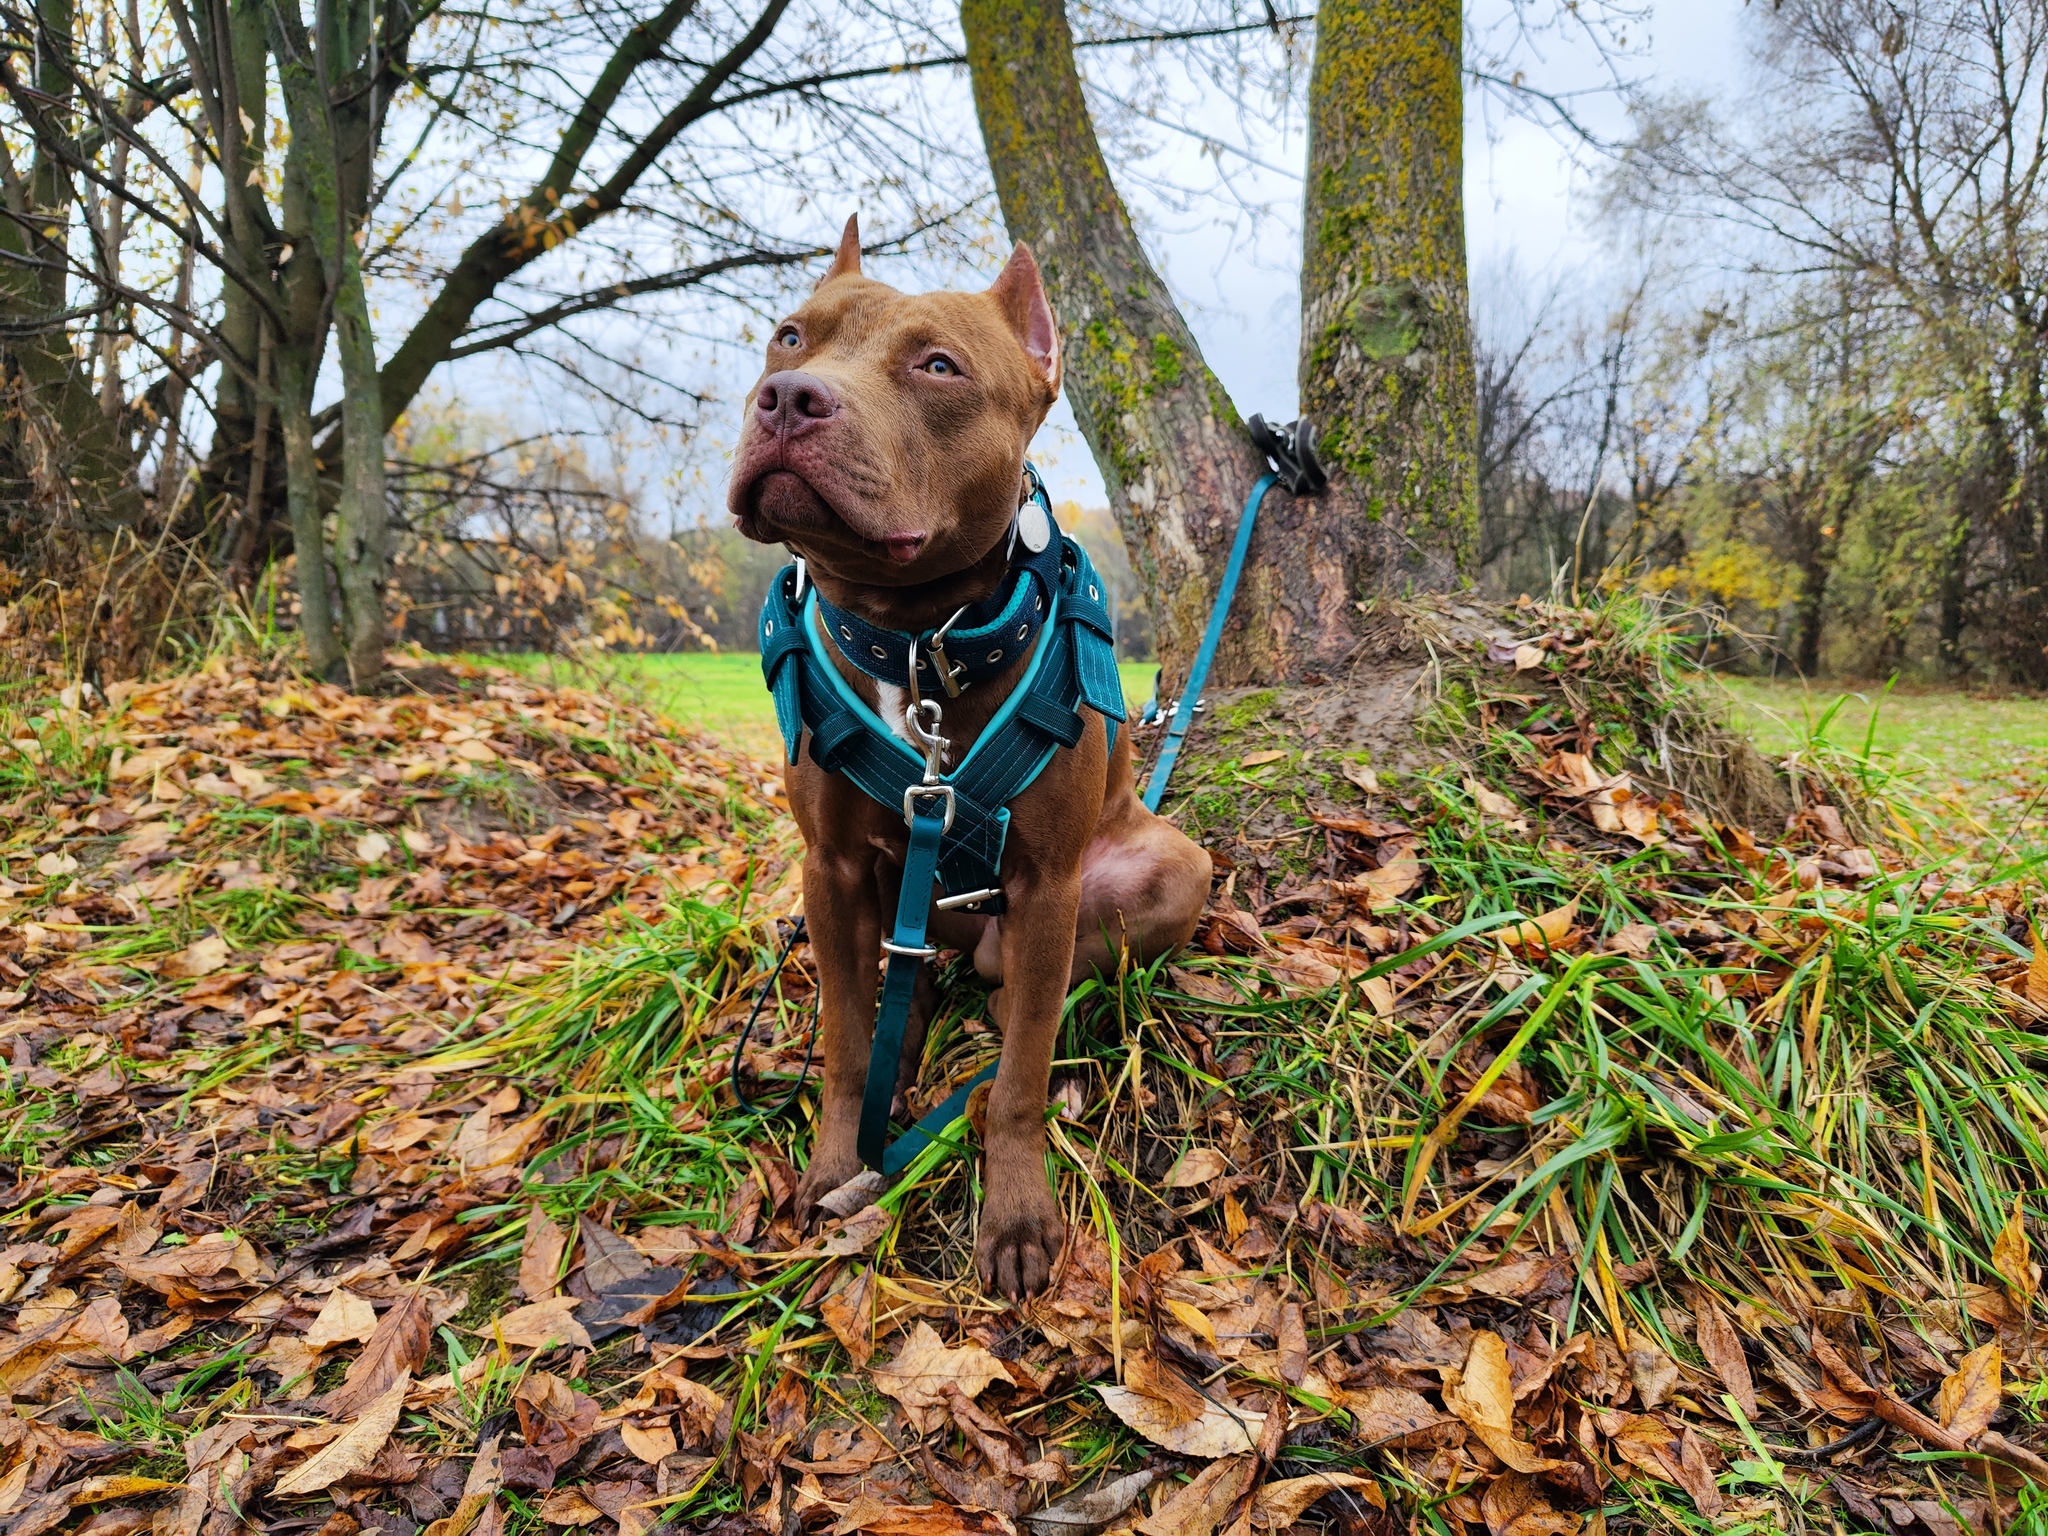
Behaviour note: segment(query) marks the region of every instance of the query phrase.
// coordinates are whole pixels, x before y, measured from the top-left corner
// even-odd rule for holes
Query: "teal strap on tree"
[[[1266,493],[1279,481],[1279,475],[1269,472],[1258,480],[1244,506],[1208,624],[1172,718],[1166,738],[1142,799],[1148,811],[1157,811],[1194,714],[1208,672],[1212,664],[1244,564],[1258,509]]]
[[[941,837],[952,818],[953,792],[949,786],[933,785],[911,789],[904,802],[911,812],[909,838],[893,935],[886,946],[888,957],[867,1071],[857,1141],[860,1158],[869,1168],[884,1170],[892,1105],[907,1024],[919,967],[936,954],[925,943]]]

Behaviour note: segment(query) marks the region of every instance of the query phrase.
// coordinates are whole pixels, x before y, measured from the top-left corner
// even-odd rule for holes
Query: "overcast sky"
[[[1210,214],[1174,214],[1127,190],[1205,353],[1242,412],[1289,420],[1296,408],[1298,218],[1291,214],[1260,221],[1253,232],[1227,229]],[[1498,283],[1510,268],[1532,286],[1546,287],[1557,278],[1575,286],[1606,263],[1601,237],[1587,217],[1592,185],[1587,155],[1539,124],[1505,116],[1476,93],[1468,98],[1466,195],[1468,250],[1476,293]],[[1741,88],[1743,0],[1655,0],[1650,27],[1627,73],[1658,88],[1728,94]],[[1093,463],[1063,402],[1033,448],[1057,497],[1096,506],[1106,499]],[[1530,73],[1548,87],[1587,86],[1599,77],[1590,57],[1560,49],[1533,63]],[[1579,102],[1580,116],[1594,132],[1618,138],[1626,131],[1626,115],[1614,98],[1590,97]],[[1298,208],[1299,180],[1252,172],[1244,180],[1281,207]],[[1285,166],[1300,166],[1306,147],[1298,136],[1274,147],[1269,158]],[[1475,0],[1480,20],[1507,0]],[[1200,153],[1191,146],[1183,152],[1191,169]]]

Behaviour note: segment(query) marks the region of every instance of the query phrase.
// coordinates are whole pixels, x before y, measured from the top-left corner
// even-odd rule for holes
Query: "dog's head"
[[[1058,394],[1061,361],[1052,316],[1032,253],[1019,243],[994,285],[984,292],[906,295],[861,274],[857,220],[849,219],[834,261],[808,300],[773,329],[762,376],[750,394],[728,501],[740,531],[751,540],[788,543],[828,576],[859,586],[899,588],[919,585],[975,566],[1004,538],[1019,503],[1024,450]]]

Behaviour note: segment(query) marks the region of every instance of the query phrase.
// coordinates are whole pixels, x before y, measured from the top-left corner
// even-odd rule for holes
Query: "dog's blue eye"
[[[776,339],[778,345],[793,348],[801,344],[799,335],[792,327],[779,332]]]
[[[924,366],[925,370],[937,376],[949,376],[956,375],[958,371],[957,366],[949,359],[943,356],[931,358]]]

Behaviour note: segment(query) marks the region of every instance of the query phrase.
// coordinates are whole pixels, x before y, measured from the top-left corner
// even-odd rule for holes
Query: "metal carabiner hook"
[[[950,747],[950,740],[938,732],[942,721],[942,710],[937,700],[921,699],[905,707],[904,716],[906,730],[922,750],[925,758],[923,783],[937,783],[944,758]]]

